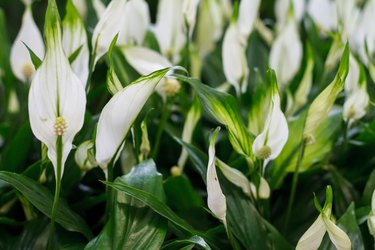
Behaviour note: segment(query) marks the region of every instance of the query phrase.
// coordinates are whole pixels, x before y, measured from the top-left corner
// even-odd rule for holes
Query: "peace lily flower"
[[[251,191],[253,196],[257,199],[259,195],[260,200],[261,199],[268,199],[270,196],[271,191],[268,183],[264,177],[260,177],[260,181],[258,189],[257,188],[254,183],[250,183],[250,185]]]
[[[77,10],[73,4],[72,0],[68,0],[66,7],[66,15],[63,21],[63,47],[67,56],[70,56],[78,52],[78,54],[75,58],[71,65],[74,72],[80,79],[85,88],[87,81],[89,73],[89,53],[87,36],[84,24]]]
[[[198,6],[201,0],[184,0],[183,7],[183,13],[185,21],[187,32],[188,30],[189,37],[191,37],[196,23],[196,17]]]
[[[308,13],[314,21],[321,33],[325,34],[330,31],[335,31],[333,30],[337,29],[338,21],[336,7],[336,3],[332,1],[328,0],[310,0],[307,7],[307,11]]]
[[[98,165],[95,159],[94,152],[94,145],[93,141],[89,140],[80,144],[77,149],[75,153],[75,161],[82,171],[87,171],[97,166]]]
[[[83,19],[85,19],[87,15],[87,5],[85,0],[72,0],[74,5],[82,18]]]
[[[113,96],[103,109],[98,122],[95,145],[96,145],[96,160],[101,168],[106,171],[107,168],[110,163],[115,161],[122,149],[127,134],[134,121],[144,105],[153,92],[159,82],[171,68],[167,68],[155,72],[145,77],[141,77],[136,81],[130,84],[115,94]]]
[[[106,9],[106,7],[101,0],[94,0],[92,1],[93,7],[94,8],[97,18],[100,19],[102,17]]]
[[[344,104],[343,110],[343,114],[344,120],[348,123],[349,127],[353,122],[358,120],[362,118],[366,114],[366,110],[369,104],[369,96],[367,92],[366,74],[363,68],[361,70],[361,74],[359,79],[356,80],[357,84],[356,88],[352,89],[351,91],[347,91],[347,98]],[[349,72],[353,69],[350,68]]]
[[[56,182],[59,182],[63,174],[65,161],[72,147],[72,142],[75,135],[82,127],[84,119],[86,100],[85,92],[82,84],[78,77],[73,73],[68,60],[64,52],[62,43],[61,24],[55,1],[49,1],[46,16],[45,32],[47,52],[45,57],[42,63],[36,72],[32,82],[29,94],[29,115],[31,128],[35,136],[47,146],[48,150],[48,157],[51,161],[55,169]]]
[[[302,20],[305,10],[305,1],[297,0],[277,0],[275,4],[275,13],[277,21],[277,25],[279,29],[283,29],[284,26],[287,25],[290,12],[294,13],[293,14],[293,19],[296,23]]]
[[[124,14],[126,10],[126,6],[127,0],[112,0],[107,7],[105,11],[101,17],[94,30],[92,40],[92,44],[94,60],[94,66],[99,59],[99,58],[105,54],[108,50],[113,39],[120,31],[124,22],[125,15]]]
[[[332,188],[329,186],[327,186],[326,195],[326,200],[325,204],[322,209],[317,201],[318,200],[314,200],[317,208],[321,213],[315,221],[299,240],[295,250],[314,250],[318,249],[325,234],[327,232],[332,242],[338,250],[351,250],[351,242],[347,234],[339,227],[335,225],[332,213]]]
[[[18,98],[16,93],[15,90],[11,90],[9,95],[8,106],[8,112],[12,114],[18,113],[20,109],[20,106]]]
[[[239,8],[234,10],[234,15],[230,24],[224,36],[222,51],[223,65],[224,73],[228,82],[234,86],[238,95],[242,93],[246,92],[247,88],[249,71],[248,67],[246,54],[247,40],[253,28],[255,20],[256,20],[260,1],[249,0],[245,0],[240,3]],[[238,13],[238,19],[236,16]]]
[[[41,59],[44,55],[44,44],[42,36],[38,28],[33,19],[32,14],[31,6],[32,0],[24,0],[25,7],[25,11],[23,15],[21,27],[19,32],[12,46],[10,54],[10,62],[12,70],[16,77],[20,80],[24,82],[31,81],[35,73],[35,69],[30,56],[27,46]]]
[[[129,64],[140,74],[144,76],[149,74],[155,71],[172,66],[172,64],[166,57],[162,55],[157,52],[147,48],[135,46],[126,46],[122,47],[122,51]],[[170,80],[162,79],[159,85],[157,85],[156,90],[157,92],[162,98],[165,101],[168,95],[167,92],[170,92],[171,88],[173,89],[176,84],[178,89],[179,84],[176,83],[177,80],[173,79]],[[167,81],[167,87],[165,85]]]
[[[371,210],[371,211],[368,217],[368,221],[367,221],[370,234],[375,238],[375,190],[374,190],[372,195]]]
[[[131,0],[126,3],[124,13],[121,14],[124,15],[124,18],[117,43],[119,45],[142,45],[145,35],[150,25],[150,17],[148,5],[144,0]]]
[[[201,0],[198,12],[198,19],[196,31],[196,42],[199,52],[200,57],[204,58],[215,48],[215,44],[221,37],[223,32],[223,28],[225,20],[225,14],[219,1],[220,0]]]
[[[171,62],[176,63],[181,59],[180,53],[186,42],[186,35],[184,32],[184,16],[182,12],[183,8],[183,4],[184,0],[160,0],[159,3],[157,13],[157,20],[154,28],[154,32],[160,48],[161,54],[167,57]]]
[[[281,31],[274,42],[271,49],[270,54],[269,64],[271,68],[275,70],[280,85],[280,89],[284,89],[286,85],[290,82],[298,71],[300,67],[302,58],[303,50],[301,41],[298,33],[297,24],[290,16],[289,19],[285,27]]]
[[[215,216],[223,222],[226,227],[226,199],[221,189],[219,181],[217,174],[215,162],[215,145],[216,137],[220,129],[218,127],[212,135],[210,142],[208,154],[209,154],[209,158],[207,170],[206,184],[207,186],[207,198],[208,208],[213,212]]]
[[[280,100],[275,73],[272,71],[270,72],[271,82],[271,101],[268,112],[263,131],[255,138],[252,148],[254,153],[259,159],[264,160],[264,166],[271,160],[275,159],[279,155],[285,144],[288,138],[289,133],[288,126],[286,119],[280,107]]]
[[[242,93],[246,92],[249,72],[246,56],[246,50],[247,42],[240,32],[239,28],[235,22],[231,22],[231,23],[225,33],[224,37],[222,50],[223,66],[224,73],[228,82],[235,88],[238,95]]]

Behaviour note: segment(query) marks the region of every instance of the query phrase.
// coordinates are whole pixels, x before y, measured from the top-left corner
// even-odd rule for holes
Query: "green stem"
[[[112,195],[113,190],[110,186],[106,185],[106,193],[107,197],[106,210],[106,215],[107,221],[109,218],[111,213],[113,202]],[[108,165],[107,172],[108,170],[107,176],[107,180],[108,182],[112,182],[113,180],[113,174],[114,162],[111,161]]]
[[[57,138],[56,145],[57,161],[57,165],[55,171],[56,171],[55,176],[56,182],[54,199],[52,208],[50,229],[48,241],[48,249],[53,249],[54,242],[55,224],[56,217],[59,200],[60,194],[61,184],[62,164],[62,152],[63,148],[62,141],[62,136],[58,136]]]
[[[156,159],[156,157],[157,157],[160,145],[161,137],[167,122],[170,112],[168,108],[168,99],[163,105],[162,116],[160,122],[160,124],[158,128],[156,136],[155,143],[152,150],[151,154],[151,158]]]
[[[298,184],[299,170],[301,165],[305,150],[305,143],[306,142],[302,141],[300,147],[299,153],[295,169],[292,182],[292,186],[291,193],[288,205],[286,218],[285,221],[283,230],[284,236],[286,232],[287,232],[289,224],[291,213],[294,202],[296,192],[297,184]]]

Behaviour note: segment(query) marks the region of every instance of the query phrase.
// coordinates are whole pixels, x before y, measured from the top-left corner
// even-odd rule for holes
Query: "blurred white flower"
[[[85,19],[87,15],[87,5],[86,0],[73,0],[73,3],[79,13],[83,20],[84,19]]]
[[[92,1],[93,7],[94,8],[97,18],[100,19],[102,17],[106,9],[106,7],[101,0],[94,0]]]
[[[124,15],[124,19],[121,28],[119,36],[117,42],[118,45],[142,45],[145,35],[150,25],[150,17],[148,4],[143,0],[131,0],[126,3],[124,13],[121,14]]]
[[[191,37],[195,27],[196,22],[196,18],[198,6],[201,0],[184,0],[183,6],[183,10],[184,20],[186,27],[188,31],[189,37]]]
[[[310,0],[308,3],[307,11],[315,23],[318,28],[320,32],[325,33],[336,30],[338,24],[336,6],[335,2],[328,0]]]
[[[358,62],[354,56],[350,53],[349,60],[349,69],[348,74],[345,80],[345,83],[344,88],[346,93],[351,93],[357,89],[358,89],[359,84],[360,72],[360,67]]]
[[[71,64],[71,66],[74,72],[80,79],[85,88],[87,81],[89,73],[89,56],[88,41],[85,27],[83,22],[77,10],[73,4],[72,5],[72,0],[67,0],[66,15],[63,21],[63,47],[65,52],[68,57],[77,52],[79,48],[79,53]]]
[[[281,31],[274,42],[271,49],[269,62],[270,68],[274,69],[276,73],[279,84],[281,91],[291,81],[296,74],[300,68],[303,52],[302,44],[299,36],[296,22],[291,19],[290,18],[285,27]]]
[[[170,69],[168,68],[153,73],[145,77],[139,79],[133,83],[128,85],[120,91],[116,93],[104,107],[100,116],[97,128],[95,146],[96,144],[96,159],[100,167],[106,170],[110,162],[119,155],[124,144],[125,139],[134,121],[144,105],[153,92],[156,86],[168,71]]]
[[[43,58],[44,54],[44,44],[42,36],[32,16],[31,1],[25,1],[25,11],[23,15],[21,27],[19,32],[12,46],[10,54],[10,62],[12,70],[15,76],[20,80],[24,82],[31,81],[35,73],[35,69],[33,64],[28,50],[26,44],[39,58]]]
[[[258,16],[258,12],[261,0],[242,0],[239,6],[239,10],[237,24],[239,28],[240,32],[246,40],[249,36],[251,32],[252,31],[256,20]]]
[[[264,128],[262,132],[255,138],[252,148],[255,155],[257,158],[264,160],[264,167],[268,161],[276,158],[280,153],[284,146],[287,141],[289,135],[289,131],[287,121],[280,107],[280,100],[279,93],[277,87],[277,81],[273,72],[271,82],[271,101]]]
[[[369,96],[367,92],[367,86],[365,74],[364,72],[361,72],[361,79],[357,79],[357,83],[355,88],[350,91],[346,91],[347,97],[343,107],[343,117],[345,121],[349,123],[349,127],[354,122],[360,119],[366,115],[366,110],[368,106],[370,101]]]
[[[235,22],[232,22],[227,29],[225,33],[223,42],[222,51],[223,69],[227,80],[230,84],[234,86],[238,95],[245,92],[247,88],[249,71],[247,62],[246,53],[246,49],[247,43],[245,39],[241,34],[239,28]]]
[[[264,177],[260,177],[260,181],[258,190],[254,183],[252,183],[250,184],[252,195],[256,198],[258,198],[258,193],[260,199],[268,199],[270,196],[271,191],[268,183]]]
[[[186,40],[186,35],[184,31],[185,24],[184,23],[183,6],[184,0],[160,0],[158,5],[157,16],[157,20],[155,25],[154,30],[160,49],[161,53],[169,59],[173,63],[177,63],[181,58],[180,53],[185,44]]]
[[[305,11],[305,1],[303,0],[276,0],[275,7],[275,14],[277,22],[277,27],[282,30],[284,26],[287,25],[288,21],[290,15],[292,15],[295,22],[299,22],[303,18]]]
[[[199,52],[201,58],[203,58],[211,52],[215,48],[215,44],[221,37],[223,32],[223,28],[225,19],[225,15],[219,0],[201,0],[198,12],[198,19],[196,31],[196,41]]]
[[[86,101],[85,91],[80,80],[73,72],[64,51],[62,44],[61,24],[56,5],[53,1],[50,6],[56,6],[47,8],[45,33],[47,50],[46,55],[41,65],[36,72],[31,84],[29,95],[29,116],[31,128],[35,136],[47,146],[48,150],[48,157],[51,161],[55,169],[56,180],[60,180],[62,176],[66,159],[72,147],[73,138],[83,125]]]
[[[147,48],[135,46],[126,46],[122,48],[123,54],[130,65],[140,74],[144,76],[149,74],[155,71],[172,66],[172,63],[165,57],[157,52]],[[165,79],[162,79],[160,83],[157,85],[156,90],[157,92],[162,98],[165,101],[167,97],[164,87]]]
[[[92,38],[92,44],[94,60],[94,66],[99,59],[99,58],[105,54],[108,50],[111,43],[114,38],[120,31],[124,22],[125,16],[124,14],[126,10],[126,6],[127,0],[112,0],[107,7],[105,11],[99,20],[94,30]]]

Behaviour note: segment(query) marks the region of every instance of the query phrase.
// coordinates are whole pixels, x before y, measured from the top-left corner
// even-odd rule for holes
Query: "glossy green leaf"
[[[53,199],[53,196],[49,190],[40,184],[33,180],[20,174],[13,173],[4,171],[0,171],[0,179],[6,182],[11,185],[25,196],[28,201],[32,203],[37,209],[50,218],[51,215]],[[64,200],[60,200],[59,205],[57,209],[56,222],[68,230],[83,233],[87,238],[91,238],[91,232],[85,221],[77,214],[71,210],[67,204]]]
[[[210,116],[220,123],[225,125],[229,133],[229,139],[234,149],[239,153],[251,158],[253,158],[253,154],[251,149],[254,138],[248,131],[238,111],[236,100],[234,97],[228,94],[214,89],[200,82],[199,80],[180,75],[174,75],[180,80],[188,83],[194,88],[198,95],[203,108]]]
[[[115,199],[114,205],[110,217],[103,230],[98,236],[89,243],[85,249],[160,249],[166,235],[167,227],[167,220],[141,202],[137,199],[121,191],[116,191],[114,195]],[[157,172],[155,164],[152,160],[148,160],[141,163],[133,168],[130,173],[115,180],[114,185],[129,185],[129,187],[135,188],[151,194],[159,201],[163,203],[165,199],[161,174]]]
[[[169,243],[168,243],[161,248],[163,250],[172,250],[183,249],[183,247],[194,247],[194,245],[201,247],[202,249],[209,250],[211,249],[209,245],[204,241],[204,239],[198,236],[193,236],[189,238],[184,240],[175,240]]]
[[[31,48],[29,48],[24,42],[24,44],[28,50],[31,60],[36,70],[37,69],[38,69],[42,63],[42,60],[35,54]]]

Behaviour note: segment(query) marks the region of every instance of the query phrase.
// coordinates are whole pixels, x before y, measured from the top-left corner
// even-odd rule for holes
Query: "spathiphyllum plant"
[[[272,250],[373,250],[375,243],[375,111],[374,107],[375,61],[374,0],[363,1],[345,0],[75,0],[56,1],[16,0],[0,2],[0,249],[169,250],[185,249]]]

